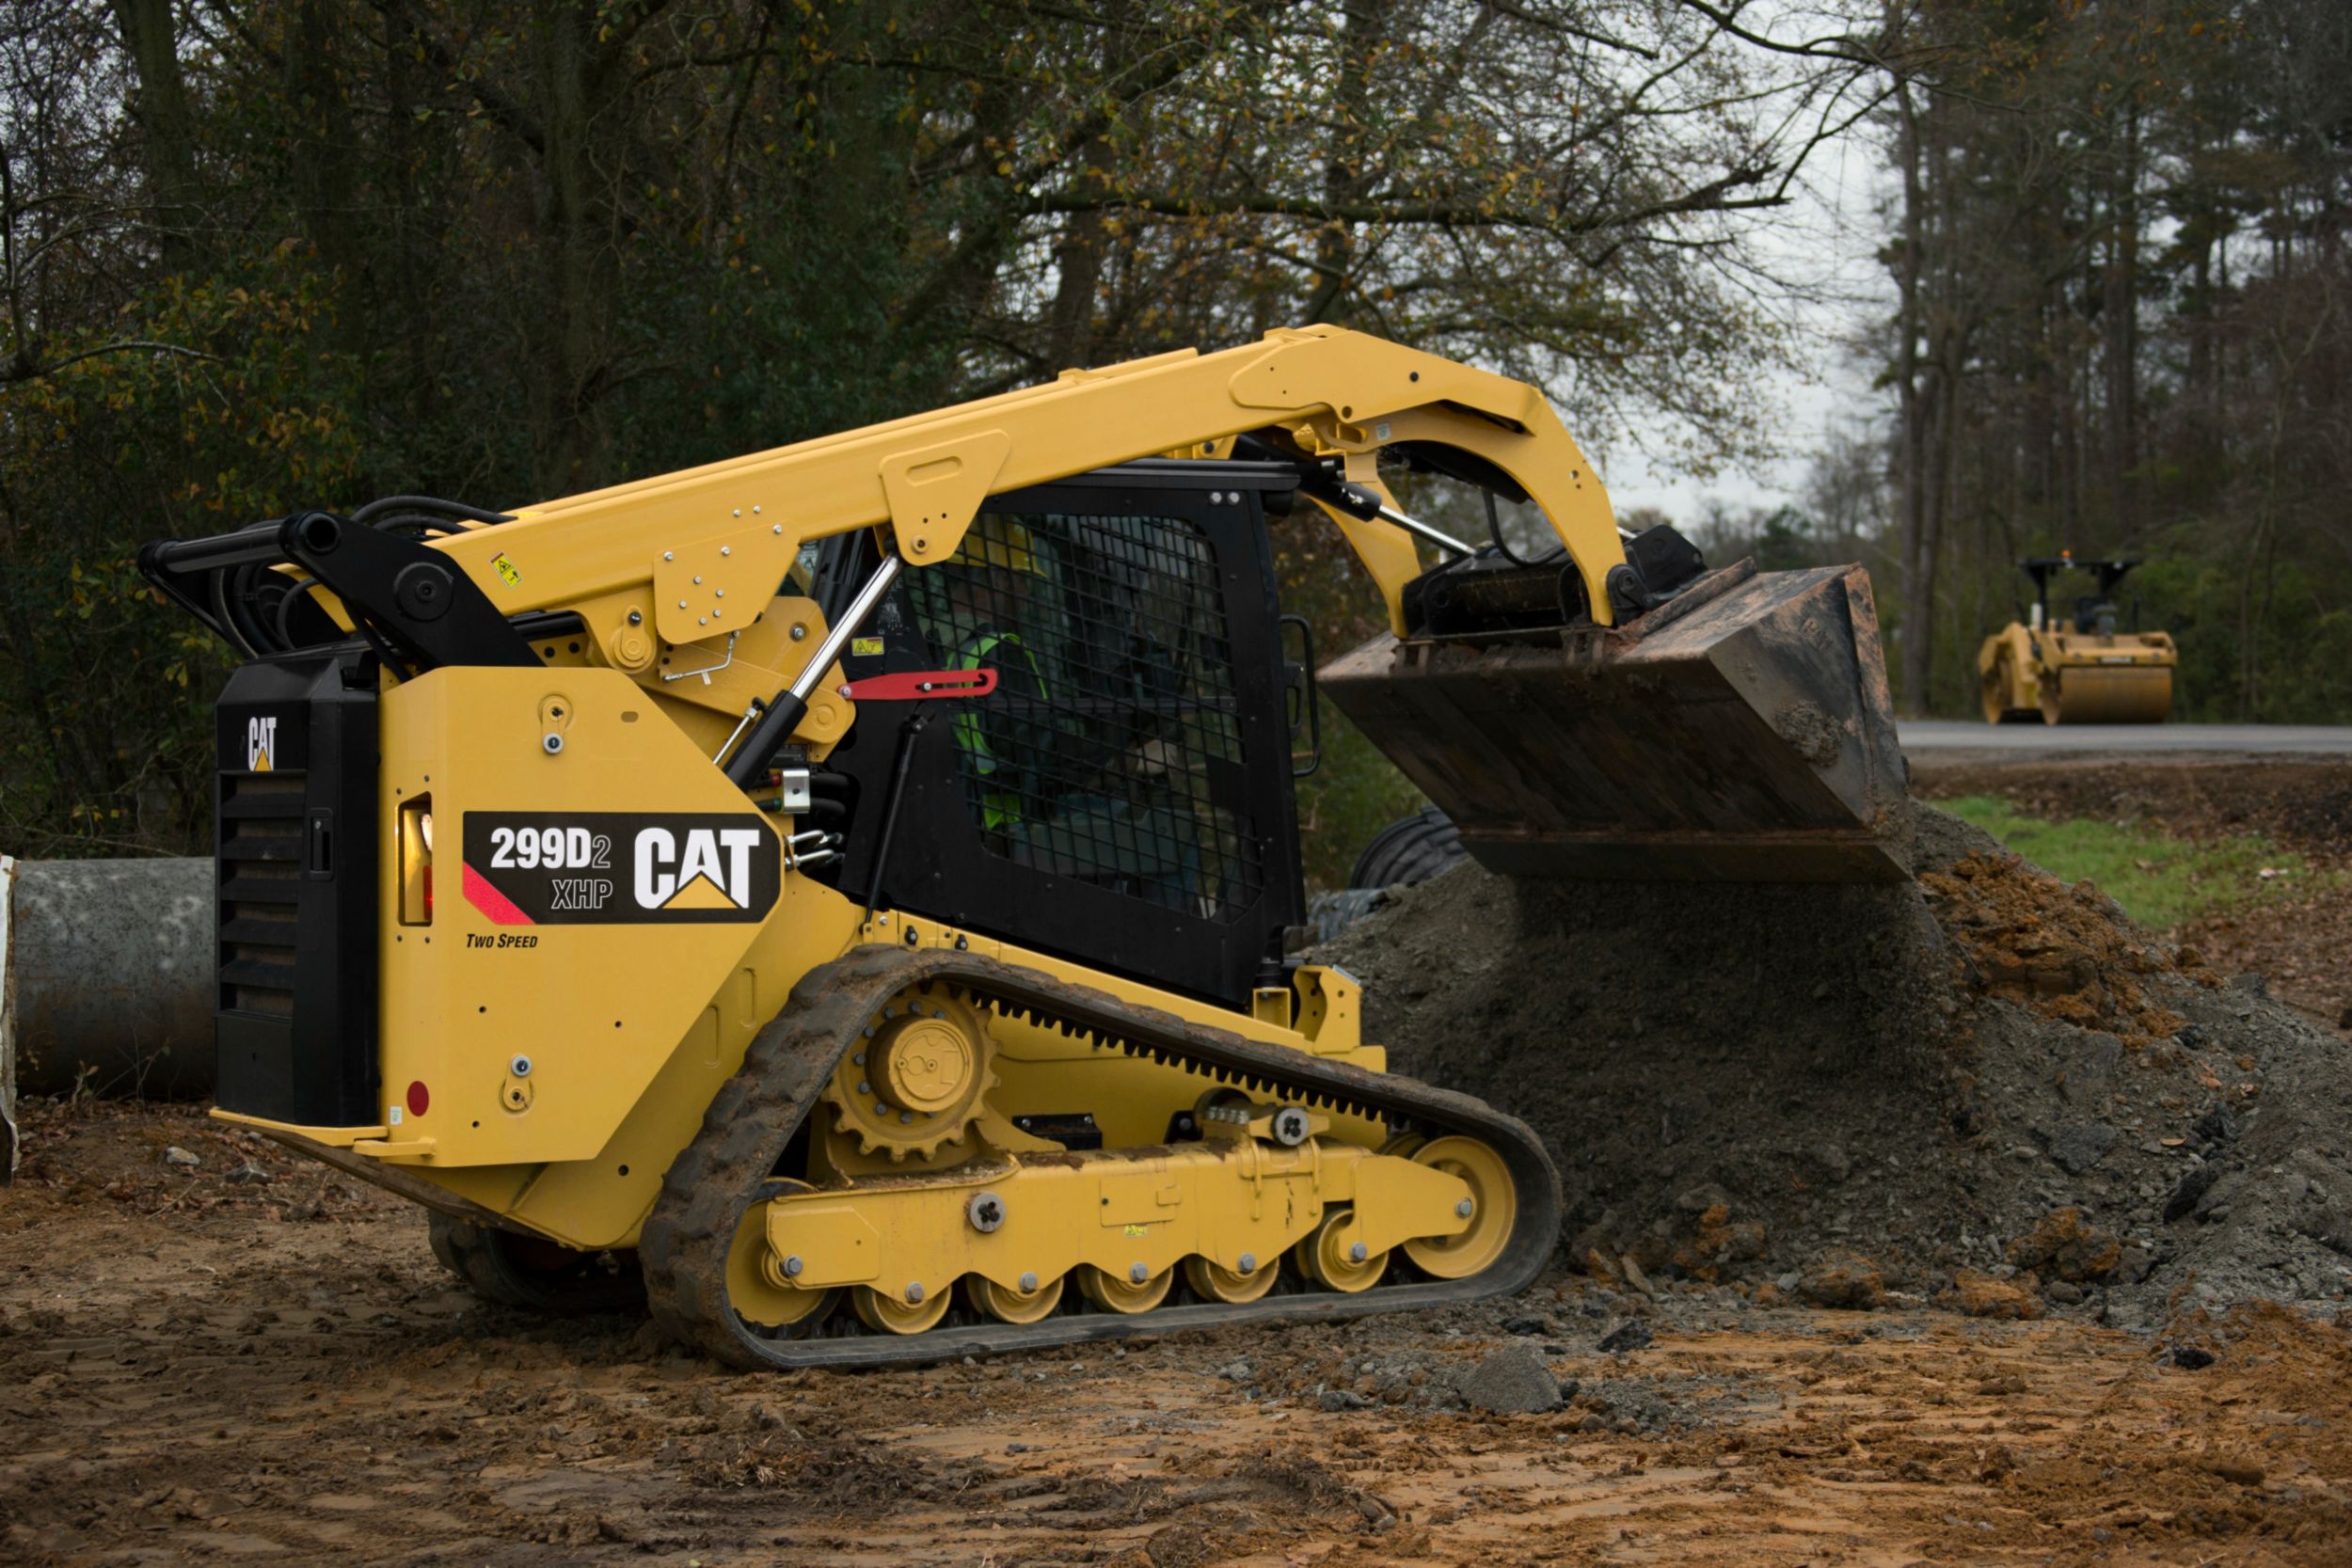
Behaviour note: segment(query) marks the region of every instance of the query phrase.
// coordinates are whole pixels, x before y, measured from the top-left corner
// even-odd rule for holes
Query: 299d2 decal
[[[465,813],[463,892],[469,903],[501,926],[564,924],[643,924],[757,922],[771,911],[780,892],[781,850],[776,835],[759,818],[737,814],[539,813]]]

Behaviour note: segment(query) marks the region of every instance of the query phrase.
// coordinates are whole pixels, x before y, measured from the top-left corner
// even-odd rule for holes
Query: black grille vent
[[[221,1109],[310,1128],[379,1125],[376,1045],[377,712],[375,666],[364,650],[341,649],[253,661],[235,673],[216,706],[216,1101]]]
[[[219,1005],[220,1009],[290,1019],[294,1011],[294,976],[303,867],[307,774],[289,769],[275,772],[224,775],[221,782],[217,927]]]

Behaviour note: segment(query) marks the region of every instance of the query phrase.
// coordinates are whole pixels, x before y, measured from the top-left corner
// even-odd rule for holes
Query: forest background
[[[1719,558],[1870,565],[1905,712],[1973,713],[1976,643],[2025,596],[2014,558],[2048,550],[2143,555],[2129,611],[2181,637],[2178,718],[2352,721],[2352,267],[2344,233],[2352,141],[2352,8],[2332,0],[11,0],[0,24],[0,849],[25,856],[208,851],[211,703],[230,657],[135,575],[139,542],[417,491],[506,506],[737,454],[1051,377],[1061,367],[1249,340],[1272,325],[1331,321],[1537,381],[1601,467],[1634,451],[1651,470],[1735,475],[1808,446],[1798,503],[1673,517]],[[1327,881],[1412,792],[1330,715],[1327,766],[1301,792],[1315,878]],[[1298,518],[1276,533],[1282,596],[1337,650],[1375,626],[1378,601],[1334,532]],[[1869,248],[1872,289],[1825,294],[1812,179],[1833,149],[1867,187],[1839,243]],[[1862,391],[1830,432],[1792,432],[1773,390],[1835,362]]]

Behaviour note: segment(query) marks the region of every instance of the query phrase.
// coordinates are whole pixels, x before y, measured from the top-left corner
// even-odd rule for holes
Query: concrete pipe
[[[96,1095],[189,1099],[209,1093],[213,1084],[214,870],[211,861],[197,859],[26,862],[0,859],[0,1085],[5,1086],[7,1169],[14,1164],[13,1109],[16,1094],[63,1095],[80,1088]]]

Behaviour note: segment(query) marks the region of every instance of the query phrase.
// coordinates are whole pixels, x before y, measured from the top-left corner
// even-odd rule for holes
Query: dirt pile
[[[1820,1304],[1944,1302],[1989,1316],[2084,1309],[2130,1325],[2161,1321],[2171,1300],[2209,1307],[2251,1298],[2340,1304],[2352,1281],[2352,1074],[2344,1042],[2267,998],[2258,976],[2223,981],[2192,951],[2161,943],[2089,885],[2063,885],[1965,824],[1924,805],[1913,808],[1919,881],[1899,887],[1754,888],[1518,883],[1468,865],[1409,891],[1317,953],[1365,981],[1368,1037],[1390,1044],[1394,1069],[1481,1095],[1528,1119],[1553,1147],[1570,1203],[1568,1259],[1619,1286],[1693,1277]]]

